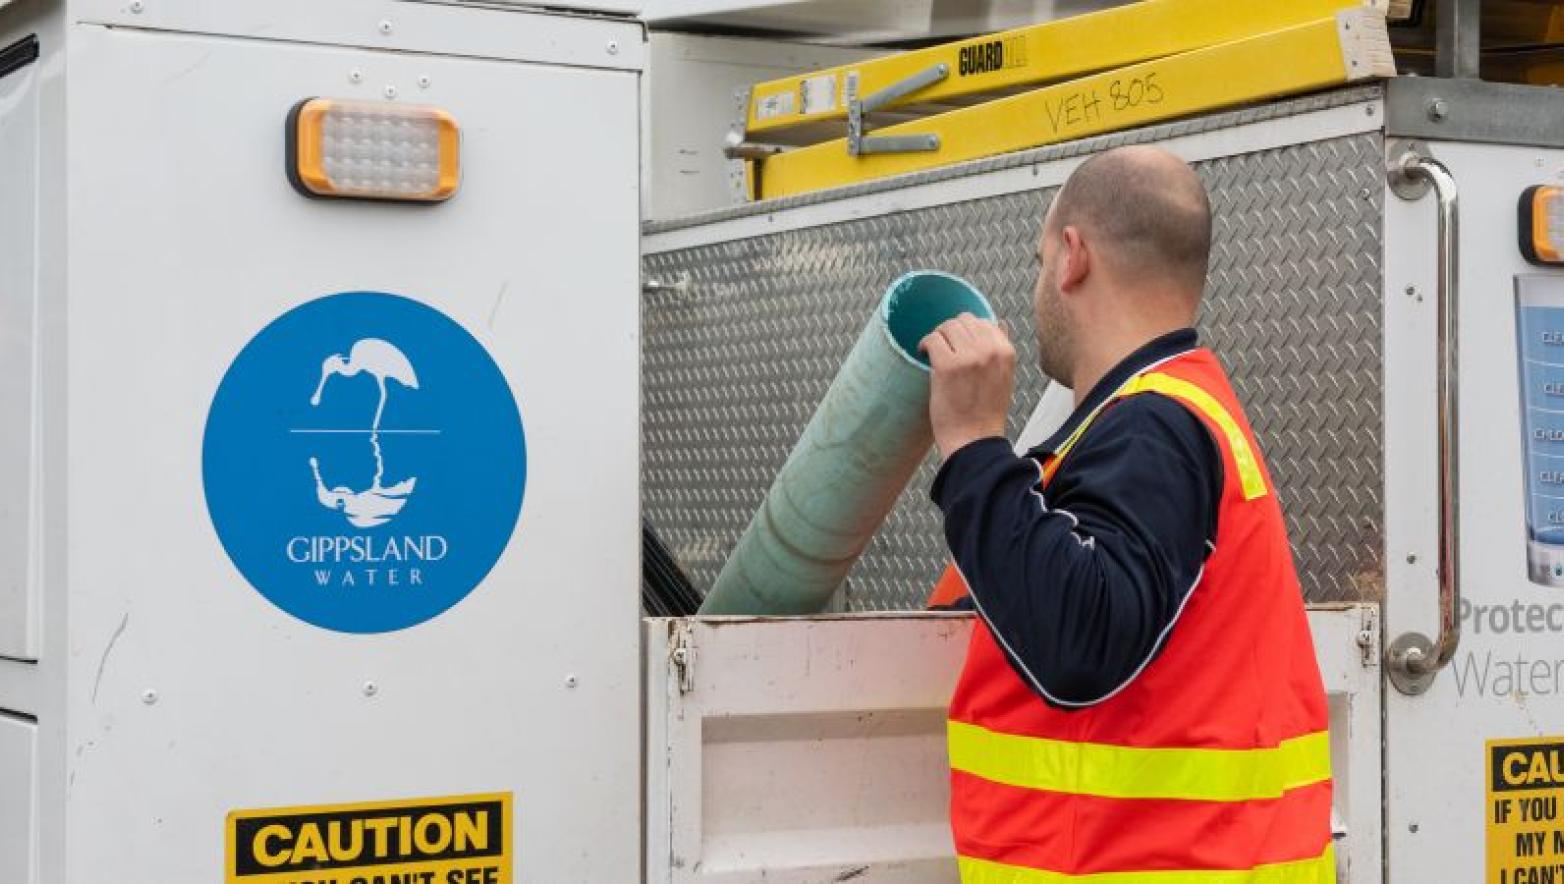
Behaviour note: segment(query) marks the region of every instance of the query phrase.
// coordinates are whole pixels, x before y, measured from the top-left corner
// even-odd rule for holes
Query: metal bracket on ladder
[[[761,160],[782,152],[781,146],[754,143],[747,140],[747,128],[752,88],[746,87],[735,92],[735,116],[724,141],[724,156],[730,160]],[[752,196],[750,182],[745,163],[730,163],[729,189],[735,203],[747,202]],[[759,193],[760,164],[756,163],[752,168],[755,179],[753,190],[755,195]]]
[[[746,87],[735,92],[736,115],[724,140],[724,154],[729,159],[763,159],[781,152],[780,146],[751,142],[747,140],[747,125],[752,88]]]
[[[928,152],[939,150],[940,138],[934,134],[915,134],[884,136],[869,136],[866,130],[866,116],[896,101],[949,78],[949,64],[940,63],[886,87],[861,100],[857,96],[859,79],[857,71],[848,72],[845,83],[846,101],[848,109],[848,154],[854,156],[881,153]]]

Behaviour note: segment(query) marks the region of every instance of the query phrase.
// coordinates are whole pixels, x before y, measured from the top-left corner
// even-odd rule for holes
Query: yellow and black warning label
[[[512,884],[512,801],[509,792],[450,797],[235,811],[228,813],[226,829],[226,884]]]
[[[1564,884],[1564,820],[1560,816],[1560,797],[1564,792],[1564,736],[1490,741],[1486,743],[1487,763],[1486,818],[1487,884]]]

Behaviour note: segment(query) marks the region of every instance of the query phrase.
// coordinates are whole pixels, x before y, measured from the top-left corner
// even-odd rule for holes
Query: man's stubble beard
[[[1034,320],[1036,324],[1035,334],[1038,351],[1038,364],[1043,373],[1052,379],[1067,386],[1071,384],[1071,367],[1073,363],[1074,336],[1060,303],[1060,296],[1046,279],[1036,305]]]

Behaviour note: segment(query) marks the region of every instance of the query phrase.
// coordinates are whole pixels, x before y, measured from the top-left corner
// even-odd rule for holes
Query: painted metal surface
[[[0,712],[0,880],[21,884],[36,881],[36,843],[34,827],[37,816],[36,809],[35,776],[37,725],[31,720]]]
[[[531,6],[430,2],[423,0],[335,0],[329,4],[305,0],[209,3],[203,0],[71,0],[72,21],[111,27],[232,37],[272,42],[348,47],[371,50],[535,62],[543,64],[615,70],[641,70],[645,63],[644,27],[637,22],[596,16],[549,14]],[[366,97],[378,97],[385,86],[393,86],[406,101],[419,91],[418,76],[432,73],[410,62],[389,80],[362,68],[363,83],[349,82],[351,68],[337,71],[331,80],[321,82],[322,93],[353,98],[358,85]],[[568,0],[549,6],[566,8],[579,5]]]
[[[965,312],[990,320],[995,314],[985,298],[965,281],[945,273],[918,270],[898,278],[887,289],[704,600],[701,614],[803,614],[820,612],[870,540],[934,442],[928,416],[930,370],[917,344],[940,324]]]
[[[1389,882],[1482,881],[1484,876],[1485,778],[1488,772],[1485,740],[1564,735],[1559,631],[1564,615],[1557,589],[1532,581],[1528,568],[1528,478],[1521,408],[1537,400],[1520,391],[1517,277],[1559,281],[1557,272],[1529,266],[1519,254],[1515,223],[1517,202],[1524,188],[1564,176],[1564,150],[1427,141],[1426,150],[1450,169],[1461,192],[1460,414],[1462,607],[1457,613],[1463,633],[1455,658],[1419,697],[1386,692]],[[1408,202],[1385,196],[1385,426],[1386,634],[1437,634],[1437,410],[1435,398],[1437,233],[1430,201]]]
[[[916,614],[817,618],[647,620],[647,880],[651,884],[746,884],[761,880],[785,884],[848,881],[882,884],[949,884],[957,875],[948,826],[948,766],[945,747],[945,710],[967,647],[972,620],[965,616]],[[1378,652],[1371,606],[1346,606],[1309,613],[1330,703],[1340,865],[1344,884],[1377,881],[1381,864]]]
[[[39,463],[37,414],[39,387],[37,367],[40,232],[37,221],[41,188],[42,85],[48,74],[40,60],[27,61],[38,44],[33,33],[0,28],[0,48],[15,46],[22,50],[11,64],[0,68],[0,657],[36,660],[39,642],[39,585],[34,554],[38,524],[33,479]]]
[[[58,443],[65,419],[65,298],[67,221],[65,207],[66,60],[65,39],[67,28],[65,4],[50,0],[18,0],[0,11],[0,44],[7,45],[25,35],[37,34],[41,58],[28,69],[36,79],[38,124],[36,287],[33,318],[33,409],[30,416],[34,470],[27,479],[30,490],[28,572],[39,602],[35,640],[36,663],[0,658],[0,708],[36,721],[29,764],[34,787],[27,847],[32,856],[26,884],[52,884],[64,874],[47,866],[45,856],[64,856],[64,827],[46,825],[63,817],[68,749],[65,744],[64,693],[60,687],[65,659],[65,624],[57,606],[52,616],[45,616],[52,586],[64,574],[64,446]]]
[[[1073,153],[1034,167],[927,183],[938,194],[877,194],[791,209],[808,216],[769,236],[762,215],[658,234],[644,262],[647,277],[688,279],[683,290],[652,293],[644,299],[643,416],[645,511],[700,588],[708,587],[855,337],[884,280],[912,266],[939,266],[973,281],[1015,329],[1030,329],[1036,229],[1054,191],[1078,158]],[[1209,185],[1217,213],[1212,272],[1201,329],[1231,371],[1279,487],[1308,601],[1373,600],[1382,595],[1380,330],[1382,138],[1372,131],[1280,146],[1264,140],[1264,129],[1335,134],[1316,120],[1296,128],[1287,120],[1263,120],[1237,130],[1196,131],[1177,142]],[[858,611],[920,607],[945,555],[937,512],[925,497],[936,466],[930,458],[846,582],[837,605]],[[1018,392],[1008,432],[1015,439],[1044,386],[1031,333],[1019,333]],[[1348,116],[1359,125],[1377,124],[1373,104],[1317,111]]]
[[[117,880],[205,883],[221,879],[223,817],[231,809],[501,791],[516,794],[517,881],[633,881],[639,873],[639,662],[637,658],[637,76],[635,72],[440,55],[461,38],[476,52],[509,34],[472,25],[513,14],[531,30],[517,45],[605,45],[634,26],[432,4],[388,4],[418,22],[449,15],[443,36],[420,48],[415,31],[390,52],[336,47],[306,26],[334,22],[338,13],[234,3],[203,18],[148,28],[71,24],[58,35],[72,63],[50,132],[49,155],[60,163],[61,189],[44,202],[43,229],[70,233],[47,263],[43,379],[44,514],[45,616],[41,661],[30,681],[0,676],[0,689],[37,701],[40,883],[77,884]],[[531,469],[520,524],[495,568],[465,600],[429,622],[386,636],[350,636],[309,626],[265,603],[228,561],[204,509],[200,462],[203,425],[221,377],[248,339],[287,309],[329,293],[365,289],[399,292],[441,310],[477,338],[498,365],[526,418]],[[292,191],[284,177],[282,128],[287,109],[302,96],[375,96],[388,83],[448,110],[464,125],[464,190],[437,208],[309,201]],[[233,39],[178,32],[230,16],[278,26],[271,38]],[[602,137],[546,139],[517,107],[547,108],[552,125]],[[305,463],[299,489],[257,487],[256,493],[316,493]],[[308,399],[322,366],[311,354],[301,395]],[[570,366],[600,344],[587,372]]]
[[[646,74],[643,78],[643,217],[652,220],[670,219],[723,208],[741,200],[742,164],[724,157],[722,145],[740,111],[735,93],[756,81],[863,58],[864,50],[755,38],[731,38],[656,30],[648,34]]]

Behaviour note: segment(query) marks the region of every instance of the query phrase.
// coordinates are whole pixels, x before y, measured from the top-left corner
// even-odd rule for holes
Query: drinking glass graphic
[[[1564,277],[1533,275],[1516,277],[1518,351],[1527,502],[1527,549],[1528,575],[1533,583],[1548,586],[1564,586]]]

